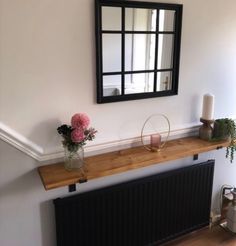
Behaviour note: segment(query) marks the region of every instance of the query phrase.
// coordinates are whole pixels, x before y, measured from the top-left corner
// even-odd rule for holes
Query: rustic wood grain
[[[230,143],[227,141],[210,142],[194,137],[189,137],[169,141],[160,152],[148,152],[143,146],[121,150],[85,158],[86,168],[87,170],[86,175],[88,180],[115,174],[135,169],[159,164],[165,162],[191,156],[223,147],[227,147]],[[83,178],[81,172],[77,171],[66,171],[63,166],[63,163],[53,164],[39,167],[38,170],[45,189],[48,190],[77,183]]]
[[[222,228],[218,226],[214,226],[212,229],[206,228],[203,229],[189,234],[181,238],[165,244],[162,245],[164,246],[236,246],[236,235],[230,232],[225,230]]]

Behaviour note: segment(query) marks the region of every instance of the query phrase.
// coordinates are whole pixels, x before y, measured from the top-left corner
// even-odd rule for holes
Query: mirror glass
[[[155,54],[155,41],[156,39],[154,34],[126,34],[125,37],[125,71],[149,70],[154,70]]]
[[[117,7],[102,7],[102,30],[121,30],[121,8]]]
[[[133,8],[132,8],[126,8],[125,11],[125,30],[128,31],[156,31],[156,15],[157,11],[154,9]]]
[[[173,64],[173,38],[174,40],[173,34],[159,34],[158,37],[158,69],[169,69],[173,67],[172,62]]]
[[[171,90],[172,86],[172,72],[166,71],[168,72],[158,72],[157,74],[157,78],[156,91],[164,91]]]
[[[103,34],[102,39],[103,55],[102,53],[103,61],[103,72],[114,72],[121,71],[121,34]]]
[[[132,74],[125,75],[125,94],[131,94],[140,93],[151,92],[153,91],[154,81],[154,73],[136,73]]]
[[[178,91],[178,84],[180,45],[182,14],[182,5],[151,2],[146,2],[103,0],[96,0],[96,39],[97,79],[97,102],[102,103],[162,96],[176,95]]]
[[[112,76],[106,75],[108,76],[103,76],[103,96],[107,97],[108,96],[114,96],[121,95],[121,75],[110,75]]]
[[[175,12],[176,11],[169,10],[165,10],[161,9],[159,12],[159,31],[174,31]]]

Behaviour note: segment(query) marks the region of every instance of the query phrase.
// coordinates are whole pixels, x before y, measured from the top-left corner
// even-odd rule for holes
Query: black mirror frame
[[[183,4],[172,4],[164,3],[148,2],[130,1],[108,0],[95,0],[95,24],[96,46],[96,66],[97,88],[97,103],[107,103],[112,102],[132,100],[149,98],[166,96],[177,95],[178,93],[179,70],[180,56],[181,37],[182,19],[182,14]],[[103,77],[102,62],[102,21],[101,10],[102,6],[111,6],[126,8],[124,7],[143,8],[161,9],[170,10],[175,10],[176,12],[175,18],[174,33],[175,34],[174,41],[173,61],[172,80],[172,86],[171,90],[161,91],[130,94],[125,94],[113,96],[103,96],[103,82],[102,75]],[[124,24],[124,11],[122,11],[122,19]],[[122,62],[124,65],[124,54],[122,57]],[[124,82],[122,82],[122,86],[124,89]],[[157,70],[155,67],[155,73]],[[125,27],[123,25],[122,29]],[[157,55],[155,53],[155,58]],[[124,53],[124,50],[121,52]],[[158,31],[155,32],[158,33]]]

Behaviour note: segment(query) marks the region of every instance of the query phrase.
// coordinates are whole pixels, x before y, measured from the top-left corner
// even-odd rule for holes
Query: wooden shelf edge
[[[67,186],[75,184],[80,182],[80,180],[82,177],[80,174],[80,172],[74,171],[68,171],[64,169],[64,167],[63,163],[53,163],[55,164],[51,164],[43,166],[38,167],[38,172],[42,182],[45,189],[45,190],[49,190],[53,189]],[[45,177],[53,175],[53,173],[47,173],[47,171],[45,173],[45,170],[51,169],[52,170],[55,166],[55,169],[59,169],[63,170],[63,174],[65,175],[66,179],[58,179],[58,181],[49,182],[45,182]],[[68,175],[72,175],[76,177],[68,177]]]
[[[149,152],[141,146],[108,153],[107,153],[85,158],[86,168],[88,169],[87,178],[89,180],[116,174],[136,169],[150,166],[191,156],[197,155],[201,153],[229,146],[229,141],[225,141],[211,142],[202,140],[196,137],[188,137],[179,139],[172,140],[167,143],[165,148],[158,152]],[[39,167],[38,170],[40,177],[44,186],[45,190],[49,190],[79,183],[82,177],[80,172],[76,171],[66,171],[64,168],[63,163],[57,163]]]

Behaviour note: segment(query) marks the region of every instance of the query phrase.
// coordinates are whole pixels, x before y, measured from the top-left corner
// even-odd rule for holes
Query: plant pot
[[[70,171],[74,170],[78,170],[82,168],[84,164],[84,151],[83,147],[79,147],[77,151],[70,151],[66,148],[64,148],[65,152],[64,161],[64,166],[66,170]]]
[[[230,139],[230,135],[227,124],[222,124],[221,122],[221,124],[216,121],[214,123],[213,134],[213,138],[216,139],[222,140],[226,140]]]

